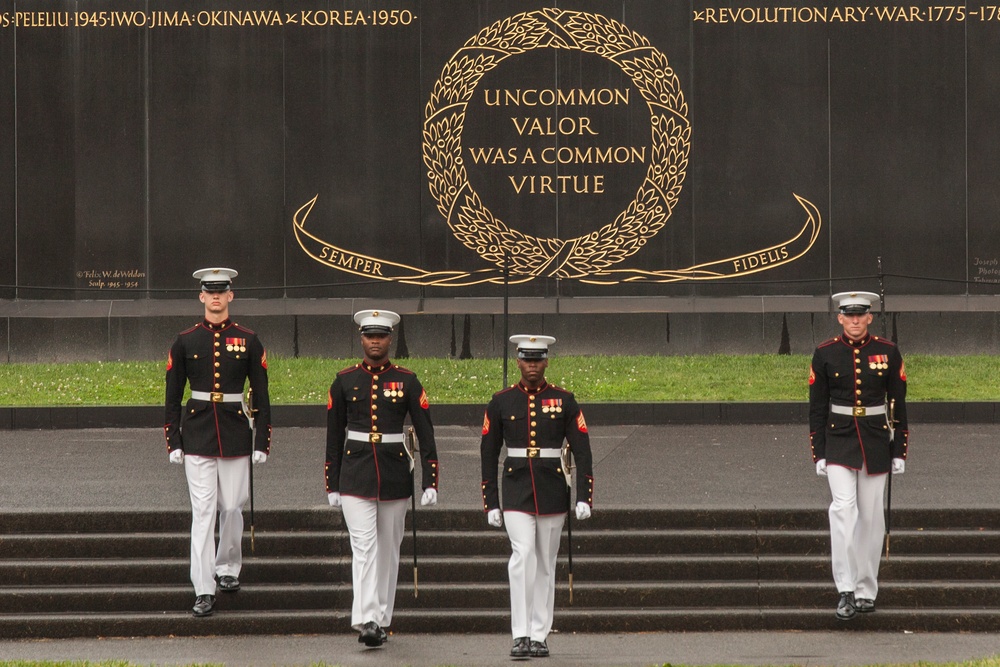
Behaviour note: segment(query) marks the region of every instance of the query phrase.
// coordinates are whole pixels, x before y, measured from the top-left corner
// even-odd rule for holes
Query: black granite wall
[[[503,249],[514,269],[511,295],[524,298],[821,295],[847,288],[877,289],[878,257],[899,295],[993,295],[1000,270],[997,224],[1000,25],[995,9],[922,3],[861,8],[846,3],[680,2],[658,0],[468,1],[84,0],[0,0],[0,300],[187,299],[194,268],[227,264],[240,270],[239,287],[256,298],[457,299],[498,296]],[[614,164],[582,159],[546,165],[542,150],[634,148],[643,158]],[[550,105],[533,103],[529,92],[611,91],[628,98]],[[99,347],[110,355],[136,325],[111,325]],[[448,117],[458,148],[438,145],[439,120]],[[763,320],[751,348],[773,347]],[[642,219],[643,206],[673,209]],[[509,93],[518,103],[490,103]],[[440,156],[461,159],[442,168]],[[24,336],[16,322],[9,340]]]

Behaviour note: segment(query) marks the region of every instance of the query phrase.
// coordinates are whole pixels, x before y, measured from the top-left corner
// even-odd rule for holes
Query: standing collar
[[[393,365],[391,361],[387,359],[385,363],[378,366],[374,366],[369,364],[363,360],[360,362],[359,367],[370,373],[381,373],[390,369]]]
[[[871,334],[867,334],[859,340],[854,340],[848,337],[846,334],[841,334],[841,341],[846,345],[853,348],[859,348],[864,346],[870,342],[872,338]]]
[[[531,389],[524,385],[523,381],[519,381],[517,387],[523,392],[531,395],[539,393],[549,387],[547,380],[542,379],[544,380],[536,389]]]
[[[220,323],[215,323],[209,322],[206,318],[203,322],[203,326],[208,329],[214,331],[221,331],[227,328],[232,325],[232,320],[228,318]]]

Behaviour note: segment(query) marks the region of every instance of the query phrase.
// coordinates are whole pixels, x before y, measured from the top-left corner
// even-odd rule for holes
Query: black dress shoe
[[[369,621],[364,624],[358,638],[359,643],[363,643],[368,647],[372,648],[381,646],[386,641],[386,635],[382,629],[373,621]]]
[[[841,592],[836,610],[836,617],[841,620],[849,620],[855,616],[856,612],[854,596],[853,592]]]
[[[218,578],[218,587],[221,592],[235,592],[239,591],[241,586],[239,580],[234,576],[228,575],[224,575]]]
[[[530,657],[530,642],[529,637],[519,637],[521,638],[516,638],[510,652],[510,656],[516,658],[525,658]]]
[[[380,627],[379,632],[380,644],[384,644],[388,640],[388,636],[386,628]]]
[[[854,605],[857,612],[860,613],[870,613],[875,612],[875,601],[870,599],[857,598]]]
[[[214,595],[200,595],[196,597],[196,601],[192,611],[194,616],[199,617],[203,617],[211,615],[214,611],[214,607],[216,599]]]
[[[549,657],[550,653],[545,640],[541,641],[531,640],[529,649],[531,657]]]

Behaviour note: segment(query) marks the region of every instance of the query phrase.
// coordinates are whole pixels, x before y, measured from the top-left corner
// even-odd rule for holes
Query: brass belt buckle
[[[215,403],[223,402],[224,398],[224,394],[220,392],[211,392],[210,398],[212,402],[217,402]]]
[[[866,417],[866,408],[863,406],[855,406],[853,409],[853,417]]]
[[[526,449],[527,453],[527,458],[539,458],[540,449],[536,447],[530,447]]]
[[[369,442],[373,444],[380,444],[382,437],[382,433],[373,432],[369,434]]]

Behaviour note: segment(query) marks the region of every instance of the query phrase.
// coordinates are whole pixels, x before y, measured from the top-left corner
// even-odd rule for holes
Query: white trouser
[[[520,512],[508,511],[504,513],[504,523],[511,543],[512,553],[508,568],[510,585],[511,607],[511,629],[513,638],[528,637],[532,640],[545,641],[552,628],[554,609],[556,563],[562,528],[566,515],[537,516]]]
[[[883,511],[883,495],[887,474],[869,475],[865,467],[857,471],[837,465],[830,465],[826,471],[833,500],[829,509],[833,576],[838,592],[853,592],[856,598],[875,600],[878,590],[877,580],[881,556],[885,523]]]
[[[404,525],[408,500],[378,501],[343,495],[342,500],[342,511],[349,531],[353,557],[352,566],[353,584],[352,627],[372,621],[383,627],[390,626],[393,614],[400,557],[399,553],[404,531]]]
[[[187,455],[184,461],[192,511],[191,542],[191,579],[197,595],[214,595],[216,591],[215,575],[239,577],[242,564],[241,543],[244,525],[242,509],[249,496],[249,456],[228,459]],[[215,531],[217,511],[219,518],[219,542],[216,550]]]

